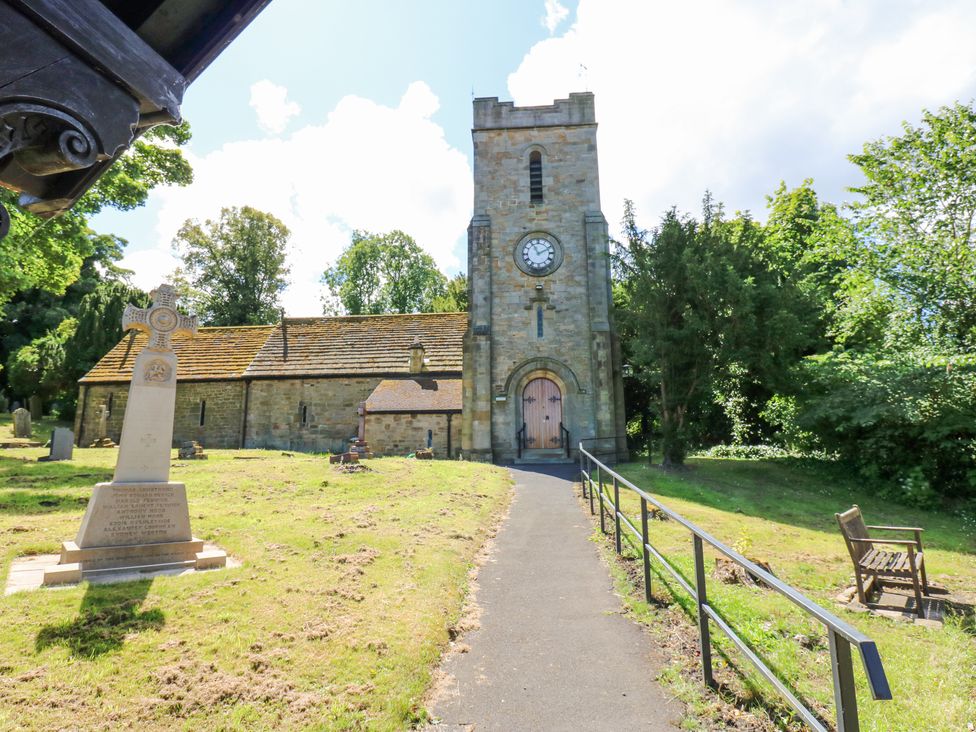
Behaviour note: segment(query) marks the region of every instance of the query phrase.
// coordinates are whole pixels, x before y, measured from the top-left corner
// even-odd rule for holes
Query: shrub
[[[976,498],[976,365],[971,357],[928,357],[924,354],[902,354],[885,358],[876,355],[847,352],[835,352],[806,359],[801,371],[803,384],[795,401],[796,411],[779,410],[785,432],[810,431],[828,452],[837,452],[841,458],[858,469],[865,477],[885,482],[884,493],[913,505],[931,505],[939,497]]]

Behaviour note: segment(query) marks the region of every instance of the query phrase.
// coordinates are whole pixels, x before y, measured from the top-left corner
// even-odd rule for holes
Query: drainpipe
[[[246,444],[247,422],[249,403],[249,393],[251,382],[250,380],[244,379],[243,415],[239,449],[244,449]]]
[[[446,414],[447,418],[447,454],[448,458],[452,458],[452,446],[451,427],[453,414],[449,412]]]

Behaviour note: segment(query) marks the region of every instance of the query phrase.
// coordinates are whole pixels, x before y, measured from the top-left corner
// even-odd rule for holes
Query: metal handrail
[[[564,425],[561,420],[559,424],[561,443],[565,450],[565,454],[568,459],[570,456],[570,434],[568,429]]]
[[[652,554],[695,601],[697,607],[703,679],[706,685],[714,687],[712,669],[709,619],[714,623],[777,690],[804,721],[817,732],[828,732],[826,728],[811,710],[805,706],[707,601],[703,544],[707,543],[771,589],[781,594],[825,626],[828,633],[838,732],[857,732],[859,728],[851,651],[851,643],[857,647],[867,678],[872,697],[876,700],[890,700],[892,695],[875,642],[862,633],[691,522],[667,507],[586,451],[580,441],[580,473],[584,499],[588,498],[591,513],[595,513],[594,488],[599,504],[601,532],[606,533],[605,515],[608,503],[613,509],[616,553],[621,553],[621,522],[641,541],[643,551],[645,598],[651,600],[650,558]],[[694,587],[650,544],[648,526],[649,504],[692,533],[695,567]],[[620,486],[636,492],[641,502],[641,526],[640,531],[620,510]],[[612,499],[604,490],[604,473],[612,479],[613,493]]]
[[[517,457],[521,460],[525,433],[527,424],[523,421],[521,429],[517,430],[516,434],[517,440]]]

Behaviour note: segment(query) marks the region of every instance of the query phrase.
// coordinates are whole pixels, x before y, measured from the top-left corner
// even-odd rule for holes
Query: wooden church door
[[[562,420],[562,406],[560,389],[552,380],[545,378],[538,378],[529,382],[524,389],[522,401],[523,420],[525,424],[525,447],[529,449],[561,448],[561,436],[560,427]]]

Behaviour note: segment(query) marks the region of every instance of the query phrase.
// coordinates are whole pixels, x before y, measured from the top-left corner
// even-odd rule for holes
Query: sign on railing
[[[611,516],[614,522],[615,549],[618,554],[622,551],[622,524],[641,542],[646,600],[651,601],[651,557],[655,559],[696,602],[703,680],[710,687],[714,686],[711,653],[710,620],[779,692],[805,723],[818,732],[829,732],[822,722],[748,645],[708,602],[703,544],[707,543],[730,560],[738,564],[768,587],[784,596],[826,627],[828,635],[836,712],[836,728],[838,732],[857,732],[859,728],[851,646],[856,646],[864,668],[872,698],[876,700],[890,700],[892,696],[876,644],[862,633],[680,515],[671,510],[587,452],[580,443],[580,477],[584,499],[588,499],[592,515],[599,509],[600,530],[606,534],[606,517]],[[648,528],[649,505],[653,507],[688,530],[692,536],[695,574],[693,587],[651,543]],[[639,530],[620,509],[620,486],[636,493],[640,500],[641,525]],[[606,479],[612,484],[612,498],[604,489]]]

